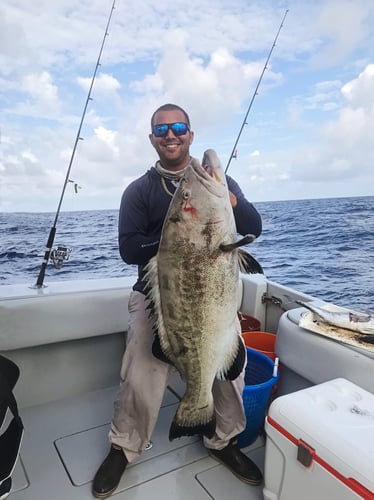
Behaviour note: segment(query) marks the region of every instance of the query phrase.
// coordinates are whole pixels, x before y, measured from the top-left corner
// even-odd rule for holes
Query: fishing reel
[[[68,261],[72,249],[65,246],[58,246],[57,249],[53,249],[51,253],[50,258],[53,264],[56,269],[60,269],[65,261]]]

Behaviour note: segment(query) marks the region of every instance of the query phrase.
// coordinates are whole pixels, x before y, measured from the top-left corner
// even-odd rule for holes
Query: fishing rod
[[[115,7],[115,0],[113,1],[99,53],[86,100],[77,133],[73,149],[67,171],[64,183],[55,217],[54,222],[51,228],[45,250],[45,252],[39,274],[36,282],[33,288],[40,288],[47,285],[43,285],[46,268],[50,258],[54,241],[56,230],[56,226],[67,185],[70,182],[69,177],[78,143],[82,138],[80,135],[89,101],[92,100],[91,93],[98,69],[100,65],[100,61],[106,38],[109,34],[108,30]],[[57,250],[58,265],[55,267],[61,267],[63,260],[67,260],[68,255],[66,247],[59,247]]]
[[[236,148],[243,130],[245,125],[247,125],[247,119],[255,98],[261,82],[274,48],[280,32],[283,26],[284,21],[288,12],[288,8],[285,13],[269,53],[264,66],[256,87],[251,100],[240,129],[229,159],[225,171],[226,174],[232,159],[236,156],[235,154]]]

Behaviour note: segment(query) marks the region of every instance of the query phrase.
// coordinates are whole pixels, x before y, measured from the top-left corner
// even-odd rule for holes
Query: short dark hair
[[[188,115],[186,111],[178,105],[170,103],[168,103],[163,105],[156,109],[151,118],[151,129],[153,126],[153,124],[155,116],[159,111],[168,111],[177,110],[181,111],[184,115],[187,123],[190,128],[190,120]]]

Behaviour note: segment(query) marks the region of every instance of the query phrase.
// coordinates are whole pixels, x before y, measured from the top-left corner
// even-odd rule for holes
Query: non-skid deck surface
[[[107,437],[116,387],[87,394],[82,398],[56,402],[21,410],[25,431],[20,458],[13,475],[13,489],[9,500],[75,500],[92,499],[91,488],[92,479],[98,467],[107,454],[109,446]],[[139,500],[146,499],[159,500],[167,498],[174,500],[204,500],[208,499],[225,500],[262,500],[262,487],[251,487],[241,482],[221,465],[209,456],[199,437],[177,439],[170,443],[168,439],[169,426],[179,401],[173,393],[167,390],[152,441],[152,447],[144,452],[139,459],[128,467],[113,497],[114,499]],[[263,469],[263,444],[260,438],[253,445],[244,451]]]

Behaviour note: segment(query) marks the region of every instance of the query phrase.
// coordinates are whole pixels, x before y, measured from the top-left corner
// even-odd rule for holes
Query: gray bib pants
[[[146,297],[141,293],[134,291],[130,294],[129,305],[129,321],[127,345],[123,358],[120,375],[120,386],[114,405],[114,413],[109,434],[109,438],[111,443],[122,448],[129,462],[133,461],[138,458],[150,440],[154,429],[167,385],[171,374],[175,369],[170,365],[159,360],[153,356],[152,351],[153,334]],[[242,394],[244,386],[244,370],[235,381],[224,381],[214,380],[213,391],[216,415],[216,433],[211,439],[204,438],[204,444],[207,448],[216,449],[221,449],[228,445],[231,439],[240,433],[245,427],[246,422],[242,399]]]

